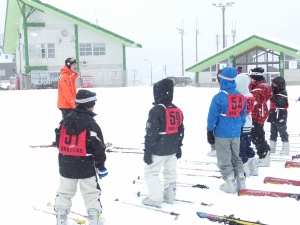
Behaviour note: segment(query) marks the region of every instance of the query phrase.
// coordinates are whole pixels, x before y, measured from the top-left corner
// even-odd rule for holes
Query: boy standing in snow
[[[101,179],[109,174],[105,167],[106,156],[105,151],[106,147],[104,143],[102,132],[99,126],[95,121],[93,117],[97,115],[93,112],[97,94],[83,89],[78,91],[76,98],[76,108],[66,115],[60,123],[58,128],[55,129],[57,146],[59,150],[58,160],[59,164],[60,184],[55,201],[54,208],[57,213],[57,225],[67,225],[67,216],[72,204],[71,200],[75,196],[78,182],[80,187],[81,193],[84,199],[90,225],[103,225],[103,221],[99,218],[102,212],[102,207],[100,199],[101,191],[98,181],[97,176]]]
[[[243,165],[244,171],[247,177],[251,175],[256,176],[258,176],[258,170],[257,163],[254,157],[255,153],[251,145],[252,138],[251,137],[252,119],[251,112],[253,111],[255,103],[255,99],[251,93],[249,91],[249,78],[247,75],[243,74],[239,74],[235,79],[236,85],[236,90],[240,92],[241,94],[245,96],[246,100],[247,107],[246,110],[247,115],[246,117],[246,121],[243,127],[240,139],[240,151],[239,155],[243,162]]]
[[[149,112],[148,119],[146,125],[145,145],[144,154],[144,162],[146,163],[144,169],[144,177],[148,190],[149,196],[143,199],[142,204],[160,208],[163,200],[170,204],[173,204],[176,194],[176,185],[177,175],[176,171],[177,159],[181,157],[182,153],[181,150],[182,142],[184,135],[183,114],[181,110],[172,103],[173,97],[174,82],[169,79],[163,79],[155,84],[153,88],[153,93],[155,102],[153,107]],[[159,176],[162,166],[164,167],[162,172],[164,180],[163,181],[163,191]]]
[[[273,95],[271,87],[267,83],[263,75],[264,69],[260,67],[249,70],[249,75],[251,79],[250,91],[255,98],[256,104],[252,113],[253,126],[251,132],[252,142],[255,146],[260,160],[258,166],[266,167],[270,167],[270,147],[265,139],[264,123],[267,119],[269,115],[267,103],[272,96]]]
[[[280,152],[281,155],[289,155],[289,136],[287,132],[287,122],[288,114],[287,110],[289,105],[288,100],[288,95],[286,89],[285,80],[283,77],[279,76],[272,80],[272,90],[274,95],[270,100],[270,105],[269,116],[267,122],[271,122],[270,137],[270,143],[271,153],[275,153],[276,149],[276,144],[278,133],[279,133],[281,138],[282,144],[282,149]]]
[[[209,144],[215,144],[216,148],[217,164],[220,170],[225,183],[220,186],[221,190],[228,193],[236,193],[238,190],[246,188],[245,178],[243,168],[243,163],[239,155],[241,130],[245,122],[246,112],[246,108],[245,99],[243,95],[235,89],[236,85],[234,78],[237,76],[237,70],[232,67],[224,67],[218,78],[220,85],[220,92],[213,97],[208,114],[207,125],[207,139]]]
[[[215,144],[210,144],[211,148],[211,151],[208,153],[206,154],[211,157],[216,157],[216,151]],[[223,69],[219,69],[217,73],[217,77],[221,74],[222,70]]]

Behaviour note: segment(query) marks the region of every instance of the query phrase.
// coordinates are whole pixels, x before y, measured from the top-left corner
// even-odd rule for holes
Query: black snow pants
[[[253,126],[251,130],[252,143],[254,144],[257,151],[257,156],[258,154],[259,158],[264,158],[267,152],[270,151],[270,147],[265,138],[264,124],[260,124],[253,122]]]
[[[279,134],[282,142],[289,142],[289,136],[287,132],[287,127],[286,123],[277,123],[273,122],[271,123],[270,136],[270,140],[277,142],[278,132]]]

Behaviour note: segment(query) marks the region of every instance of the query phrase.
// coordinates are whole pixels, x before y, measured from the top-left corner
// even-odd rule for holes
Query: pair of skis
[[[243,220],[238,218],[235,218],[234,215],[226,216],[220,216],[212,214],[210,214],[203,212],[197,212],[197,215],[201,218],[205,218],[213,222],[215,222],[233,225],[240,225],[238,224],[245,225],[267,225],[263,223],[262,223],[259,221],[255,222]]]

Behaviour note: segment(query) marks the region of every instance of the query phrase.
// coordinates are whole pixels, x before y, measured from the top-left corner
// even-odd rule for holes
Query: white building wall
[[[15,59],[14,54],[3,54],[3,50],[1,46],[0,47],[0,63],[14,63],[15,61]]]
[[[76,58],[75,33],[75,28],[74,24],[49,14],[44,13],[36,10],[28,19],[28,22],[33,23],[39,23],[44,22],[46,27],[28,27],[28,45],[35,45],[40,46],[41,44],[54,43],[55,47],[55,58],[29,58],[29,66],[47,66],[48,70],[46,71],[31,71],[31,73],[42,73],[59,72],[64,65],[65,59],[69,57],[73,57]],[[93,76],[93,82],[101,82],[102,78],[100,79],[101,74],[107,74],[108,77],[113,73],[123,73],[123,55],[122,44],[85,28],[78,27],[78,43],[105,43],[106,55],[92,56],[80,56],[77,60],[78,65],[80,68],[80,76]],[[25,73],[25,64],[24,43],[23,23],[20,23],[20,52],[17,46],[16,52],[17,60],[17,71],[20,73]],[[115,77],[109,77],[105,80],[115,80]],[[82,65],[81,61],[86,61],[88,65]],[[62,31],[67,31],[67,35],[63,35]],[[96,83],[95,86],[99,86]]]

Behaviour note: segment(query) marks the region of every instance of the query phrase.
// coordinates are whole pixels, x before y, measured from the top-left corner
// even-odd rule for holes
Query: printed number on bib
[[[86,130],[77,135],[68,135],[64,126],[65,125],[62,125],[60,138],[59,147],[59,153],[72,156],[86,156]]]
[[[178,128],[182,123],[182,113],[180,109],[178,108],[166,108],[166,134],[173,134],[178,132]]]
[[[246,97],[247,105],[247,110],[246,108],[247,112],[247,115],[251,113],[253,111],[255,104],[254,105],[255,101],[255,98],[253,97]]]
[[[244,97],[244,96],[240,94],[228,94],[228,111],[226,115],[226,116],[231,117],[237,117],[239,116],[241,111],[243,110],[245,102]]]

